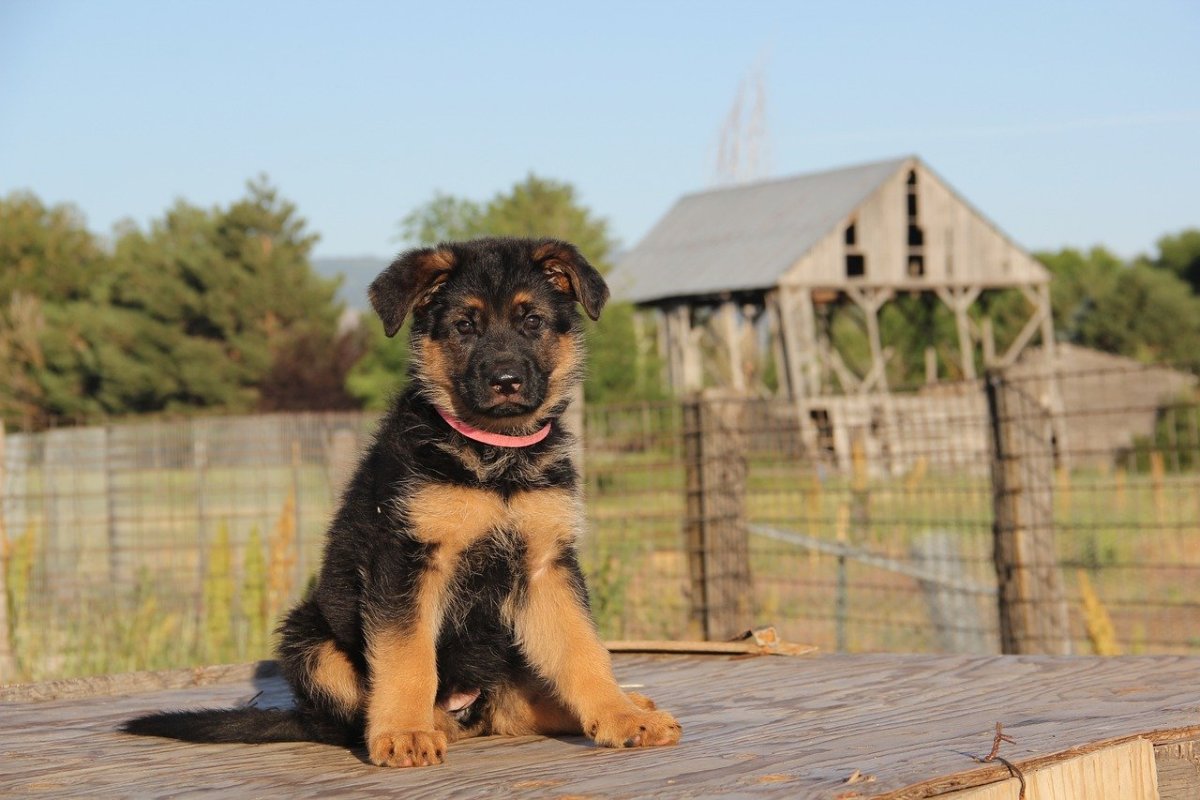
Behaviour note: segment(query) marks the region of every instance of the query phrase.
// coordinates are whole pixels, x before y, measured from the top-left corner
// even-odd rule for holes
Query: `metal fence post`
[[[690,574],[691,634],[707,640],[723,640],[742,632],[751,625],[752,591],[745,507],[746,477],[746,397],[730,393],[704,393],[686,401],[683,408],[687,506],[685,540]]]
[[[1069,619],[1055,544],[1053,513],[1054,465],[1051,412],[998,369],[987,374],[985,385],[991,433],[994,523],[994,556],[998,582],[1001,651],[1006,654],[1069,654],[1071,650]]]

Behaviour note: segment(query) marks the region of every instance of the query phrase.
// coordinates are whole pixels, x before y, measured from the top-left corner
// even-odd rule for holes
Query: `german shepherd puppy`
[[[596,320],[609,295],[604,280],[573,246],[562,241],[491,238],[407,251],[374,280],[368,295],[390,338],[412,315],[410,384],[394,402],[347,488],[327,534],[323,563],[313,592],[290,612],[279,628],[278,660],[295,696],[295,709],[248,708],[160,713],[129,720],[125,732],[203,742],[314,741],[349,746],[364,743],[372,763],[391,767],[442,764],[449,742],[476,735],[585,734],[604,747],[674,745],[682,731],[675,719],[642,696],[621,691],[593,622],[573,542],[583,526],[581,488],[569,457],[575,440],[558,422],[583,371],[582,328],[576,302]]]

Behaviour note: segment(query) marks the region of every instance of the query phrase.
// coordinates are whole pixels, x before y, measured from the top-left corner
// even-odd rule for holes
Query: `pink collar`
[[[549,435],[551,428],[551,423],[547,423],[543,428],[532,434],[524,436],[513,436],[488,432],[472,426],[437,406],[436,410],[446,423],[463,435],[478,442],[494,446],[514,448],[525,447],[541,442]]]

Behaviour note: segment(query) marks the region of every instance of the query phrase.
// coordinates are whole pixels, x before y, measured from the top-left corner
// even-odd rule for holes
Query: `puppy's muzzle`
[[[488,380],[490,389],[497,395],[507,398],[518,393],[526,379],[517,371],[510,368],[495,371],[490,375]]]

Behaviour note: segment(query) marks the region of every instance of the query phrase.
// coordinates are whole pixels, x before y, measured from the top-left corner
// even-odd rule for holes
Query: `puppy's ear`
[[[368,290],[368,297],[374,309],[383,322],[386,335],[391,338],[399,330],[408,314],[430,302],[434,294],[446,280],[456,265],[455,255],[446,247],[412,249],[402,254],[372,282]]]
[[[591,266],[573,245],[555,239],[543,239],[536,243],[533,253],[533,261],[540,266],[550,282],[555,288],[579,302],[592,320],[597,320],[609,296],[609,289],[599,272]]]

